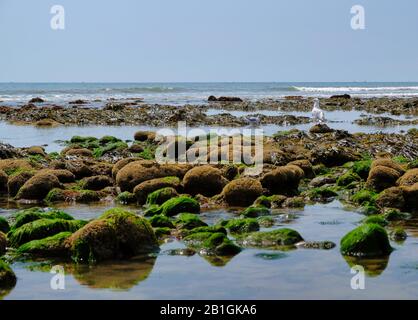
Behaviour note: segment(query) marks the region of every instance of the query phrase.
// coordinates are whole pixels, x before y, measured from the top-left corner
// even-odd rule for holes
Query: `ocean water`
[[[97,100],[116,99],[128,99],[143,98],[145,102],[151,103],[182,104],[189,103],[198,104],[205,103],[209,95],[222,96],[239,96],[245,99],[253,100],[270,98],[278,99],[291,95],[326,97],[331,95],[348,93],[353,96],[364,97],[380,97],[384,96],[395,97],[418,97],[418,82],[318,82],[278,82],[236,83],[232,82],[224,83],[194,83],[189,83],[0,83],[0,104],[7,105],[18,105],[26,102],[34,97],[41,97],[49,103],[64,103],[77,99]]]

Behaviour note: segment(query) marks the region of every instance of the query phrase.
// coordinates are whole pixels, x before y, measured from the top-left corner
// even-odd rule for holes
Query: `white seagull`
[[[312,115],[314,120],[320,122],[326,121],[325,120],[324,113],[322,109],[320,109],[320,103],[318,98],[315,98],[314,101],[314,105],[312,111]]]
[[[255,116],[248,116],[247,119],[248,123],[252,126],[259,126],[260,122],[260,121],[259,117]]]

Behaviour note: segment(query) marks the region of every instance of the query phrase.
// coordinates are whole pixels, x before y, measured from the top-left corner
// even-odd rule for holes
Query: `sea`
[[[238,96],[247,100],[279,99],[289,96],[325,97],[338,94],[349,94],[355,97],[369,98],[374,97],[418,97],[418,82],[218,82],[206,83],[202,82],[174,83],[160,83],[0,83],[0,105],[20,105],[35,97],[41,97],[48,103],[64,104],[77,99],[81,99],[98,102],[113,99],[119,100],[143,98],[144,102],[151,103],[180,105],[185,104],[205,104],[209,95],[222,96]]]

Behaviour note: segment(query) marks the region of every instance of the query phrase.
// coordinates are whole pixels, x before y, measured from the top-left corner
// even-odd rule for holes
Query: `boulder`
[[[367,187],[379,192],[387,188],[391,187],[395,185],[397,180],[399,179],[401,174],[396,170],[390,167],[378,165],[379,166],[373,166],[369,173],[366,184]]]
[[[304,172],[304,177],[311,179],[311,178],[315,177],[312,164],[311,165],[310,161],[305,159],[306,160],[296,160],[288,163],[288,165],[295,165],[301,168]]]
[[[93,156],[93,152],[90,150],[86,148],[70,148],[62,152],[64,156],[73,157],[85,157],[92,158]]]
[[[230,182],[223,188],[222,193],[224,199],[227,204],[231,206],[238,206],[245,207],[251,205],[258,197],[262,195],[263,191],[262,184],[258,180],[251,178],[239,178]]]
[[[176,176],[182,179],[185,173],[186,173],[189,166],[184,165],[170,164],[160,164],[152,162],[135,161],[128,164],[118,171],[116,178],[116,184],[120,187],[121,191],[128,191],[132,192],[135,187],[141,183],[148,180],[165,177],[172,176]]]
[[[411,186],[416,183],[418,182],[418,168],[414,168],[414,169],[409,170],[402,176],[401,176],[397,182],[398,185],[405,186]]]
[[[292,194],[296,192],[298,188],[299,183],[304,174],[302,169],[297,166],[283,166],[269,172],[264,175],[260,180],[262,187],[267,189],[273,194]]]
[[[381,208],[392,208],[403,209],[405,206],[404,192],[403,192],[402,188],[398,187],[391,187],[387,189],[386,189],[379,194],[376,199],[376,204]]]
[[[415,185],[409,186],[403,186],[401,187],[403,191],[405,200],[405,209],[413,212],[417,212],[418,210],[418,183],[413,184]]]
[[[227,222],[224,226],[230,233],[235,234],[241,234],[259,231],[260,227],[260,226],[256,219],[252,218],[245,218],[243,219],[234,219],[227,221]]]
[[[44,148],[40,146],[34,146],[30,147],[26,150],[29,155],[39,155],[43,157],[47,156],[46,155]]]
[[[70,160],[65,162],[65,169],[69,170],[71,172],[75,175],[76,179],[82,179],[82,178],[91,176],[93,173],[91,166],[85,164],[84,161],[80,160]]]
[[[4,171],[8,176],[24,171],[31,171],[34,169],[30,163],[26,160],[20,159],[3,159],[1,160],[0,161],[0,170]]]
[[[164,187],[166,188],[159,189],[148,194],[146,204],[151,205],[160,205],[170,199],[178,196],[177,192],[174,188],[170,187]]]
[[[134,139],[137,141],[152,141],[154,140],[156,136],[155,132],[147,131],[136,131],[134,135]]]
[[[59,210],[60,209],[45,210],[41,208],[37,207],[32,207],[32,208],[21,210],[17,212],[13,215],[12,220],[14,221],[11,227],[11,230],[15,230],[25,224],[30,222],[42,219],[57,219],[70,220],[74,220],[73,217],[63,211]]]
[[[113,186],[113,181],[110,177],[103,175],[97,175],[99,176],[94,176],[85,178],[81,181],[83,189],[90,190],[101,190],[109,186]]]
[[[179,197],[171,198],[165,202],[161,205],[159,210],[161,214],[168,216],[174,216],[180,213],[200,213],[200,207],[199,203],[195,200],[189,197],[185,196],[181,196]]]
[[[65,245],[67,240],[71,235],[71,232],[61,232],[52,236],[37,240],[33,240],[23,244],[15,251],[19,254],[28,254],[37,257],[59,257],[63,258],[68,256],[68,250]]]
[[[48,173],[40,173],[42,174],[37,174],[25,182],[18,192],[16,197],[19,199],[38,200],[43,200],[47,196],[48,192],[54,188],[58,188],[61,187],[61,184],[56,176],[52,174]]]
[[[42,173],[46,173],[55,175],[61,183],[70,183],[75,181],[75,175],[71,172],[69,170],[63,169],[43,169],[39,171],[38,170],[38,174]]]
[[[329,126],[325,124],[319,123],[320,124],[315,124],[315,125],[311,127],[309,131],[312,133],[322,134],[323,133],[327,133],[335,131],[335,130],[330,128]]]
[[[134,157],[130,157],[128,158],[124,158],[120,160],[115,163],[112,169],[112,176],[115,180],[117,174],[119,171],[121,169],[129,163],[131,162],[138,161],[139,159]]]
[[[97,219],[90,222],[72,235],[66,242],[66,247],[70,250],[73,260],[79,263],[93,263],[105,260],[114,259],[126,259],[141,254],[151,253],[159,250],[157,239],[151,225],[146,219],[128,211],[119,208],[115,208],[107,211]]]
[[[0,170],[0,194],[3,193],[7,193],[8,189],[7,185],[8,183],[8,175],[2,170]]]
[[[384,228],[377,224],[373,223],[366,223],[356,228],[348,233],[341,239],[340,248],[341,254],[349,256],[366,257],[387,256],[391,253],[392,249],[389,242],[388,236]]]
[[[16,284],[17,279],[16,276],[8,264],[7,264],[2,260],[0,260],[0,294],[2,294],[2,290],[5,290],[13,288]]]
[[[230,240],[224,233],[218,232],[200,232],[194,233],[185,237],[184,241],[186,244],[194,249],[199,250],[199,253],[203,255],[228,256],[232,256],[239,253],[242,250]]]
[[[133,193],[134,193],[139,204],[144,204],[146,201],[149,194],[160,189],[169,187],[178,190],[180,187],[180,179],[177,177],[164,177],[162,178],[158,178],[145,181],[139,184],[133,189]]]
[[[371,169],[372,168],[379,166],[382,166],[391,168],[397,171],[399,174],[400,175],[404,174],[405,170],[396,162],[390,159],[384,158],[381,158],[374,160],[371,165]]]
[[[15,197],[19,190],[26,182],[27,181],[34,176],[34,172],[24,171],[9,177],[9,179],[7,184],[8,192],[10,197]]]
[[[193,168],[186,173],[183,179],[184,191],[192,195],[201,194],[209,197],[220,193],[225,185],[229,182],[227,179],[222,176],[222,171],[209,165],[202,166],[198,166]]]

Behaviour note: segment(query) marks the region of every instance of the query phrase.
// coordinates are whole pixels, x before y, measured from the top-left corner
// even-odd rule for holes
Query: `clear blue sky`
[[[107,1],[90,0],[0,0],[0,82],[81,82],[228,81],[418,81],[418,0],[393,1],[389,0],[205,0],[130,0]],[[55,4],[62,4],[66,11],[66,30],[53,32],[50,27],[50,7]],[[350,8],[356,4],[364,5],[366,12],[366,30],[353,31],[350,26]]]

